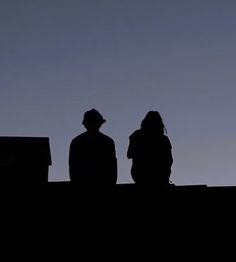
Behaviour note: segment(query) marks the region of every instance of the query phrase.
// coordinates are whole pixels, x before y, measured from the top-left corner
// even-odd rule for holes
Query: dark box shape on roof
[[[50,150],[49,137],[0,137],[0,180],[13,181],[39,181],[44,182],[48,181],[48,168],[52,163]]]

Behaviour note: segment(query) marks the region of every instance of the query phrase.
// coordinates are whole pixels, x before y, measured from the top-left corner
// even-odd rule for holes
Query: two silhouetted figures
[[[93,109],[84,113],[83,124],[87,131],[74,138],[71,142],[69,156],[69,168],[70,178],[72,182],[88,185],[114,185],[117,181],[117,162],[115,146],[113,139],[100,132],[100,128],[105,121],[100,113],[97,110]],[[129,144],[127,156],[132,162],[131,175],[135,183],[142,186],[157,186],[164,187],[169,185],[169,180],[171,173],[171,167],[173,162],[172,153],[172,149],[170,141],[166,134],[166,130],[159,112],[155,111],[149,111],[141,123],[141,128],[133,133],[129,138]]]

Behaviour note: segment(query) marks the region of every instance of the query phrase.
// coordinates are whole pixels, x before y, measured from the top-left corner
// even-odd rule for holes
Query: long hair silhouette
[[[149,111],[146,115],[142,122],[141,123],[141,130],[149,132],[154,132],[159,135],[163,135],[168,132],[167,131],[162,119],[162,118],[159,112],[157,111]]]
[[[129,138],[129,145],[127,153],[127,157],[132,160],[131,175],[135,183],[139,185],[144,185],[157,186],[164,187],[169,185],[169,180],[171,173],[171,167],[173,162],[172,153],[171,151],[172,147],[169,139],[167,135],[167,131],[160,114],[158,111],[149,111],[144,118],[141,123],[140,129],[135,131]]]

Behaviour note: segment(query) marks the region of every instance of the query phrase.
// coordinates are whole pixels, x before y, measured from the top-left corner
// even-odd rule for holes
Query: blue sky
[[[70,140],[85,129],[81,125],[83,114],[88,109],[97,108],[107,120],[101,131],[111,136],[116,142],[119,173],[118,183],[132,182],[130,174],[131,163],[126,157],[129,135],[138,128],[147,111],[158,110],[163,116],[173,148],[174,161],[171,180],[176,184],[236,185],[236,144],[235,140],[236,122],[234,118],[236,90],[236,36],[235,32],[236,22],[236,2],[229,0],[158,0],[78,0],[48,0],[33,1],[1,0],[0,5],[0,28],[1,32],[0,51],[0,108],[1,134],[12,136],[50,136],[53,165],[50,169],[50,180],[68,180],[68,153]]]

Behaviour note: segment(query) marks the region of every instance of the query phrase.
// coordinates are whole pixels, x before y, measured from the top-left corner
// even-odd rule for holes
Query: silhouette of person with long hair
[[[117,178],[117,162],[115,146],[113,139],[102,133],[99,130],[106,121],[100,113],[96,109],[91,109],[84,114],[83,122],[82,123],[87,130],[87,131],[79,135],[73,139],[70,145],[69,154],[69,173],[71,182],[79,183],[83,185],[92,185],[90,186],[99,185],[101,186],[106,185],[111,185],[116,184]]]
[[[134,181],[137,185],[146,186],[154,186],[165,187],[169,185],[169,180],[171,173],[171,167],[173,162],[172,151],[172,147],[169,139],[165,132],[167,132],[160,114],[158,111],[149,111],[141,123],[141,128],[130,135],[129,140],[129,144],[127,154],[128,159],[132,159],[131,175]]]

